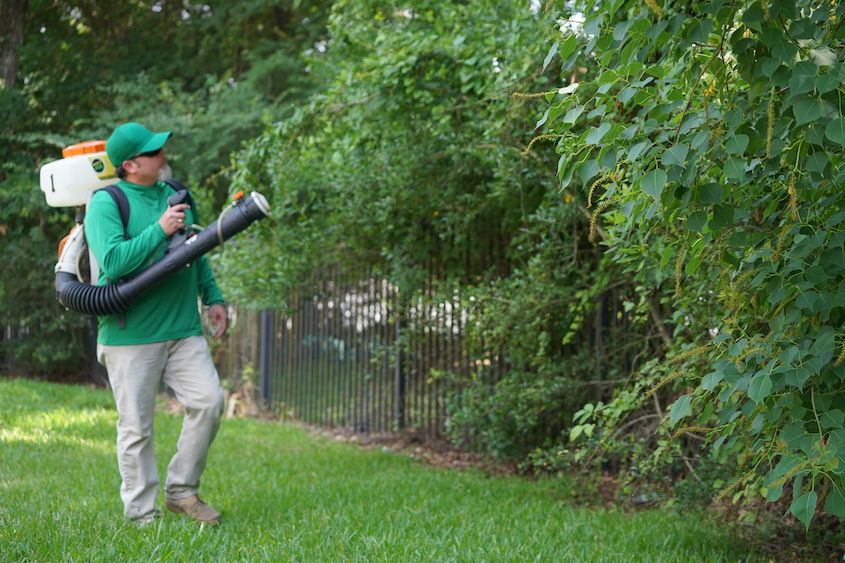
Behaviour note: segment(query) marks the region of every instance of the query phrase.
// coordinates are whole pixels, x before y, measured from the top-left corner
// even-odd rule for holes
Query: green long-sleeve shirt
[[[85,217],[85,235],[92,252],[100,267],[98,285],[132,277],[163,257],[169,241],[157,221],[167,208],[167,198],[175,192],[161,181],[151,188],[121,181],[117,185],[123,190],[129,203],[128,240],[125,239],[123,226],[116,203],[108,193],[96,192],[92,198]],[[204,305],[222,304],[224,301],[206,257],[202,256],[189,267],[181,270],[147,292],[123,314],[122,324],[119,314],[99,317],[98,342],[105,345],[130,345],[164,341],[203,334],[197,301],[198,295]],[[195,209],[189,209],[187,223],[198,223]]]

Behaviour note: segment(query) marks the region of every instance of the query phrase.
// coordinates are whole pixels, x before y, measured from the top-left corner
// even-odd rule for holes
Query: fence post
[[[404,312],[402,306],[401,298],[396,300],[399,307],[398,314],[394,316],[396,324],[394,346],[396,346],[396,355],[394,379],[395,401],[394,416],[396,429],[399,430],[403,429],[405,425],[405,396],[406,392],[405,387],[406,383],[405,376],[404,356],[401,336],[402,328],[402,316]]]
[[[260,397],[264,405],[269,404],[271,397],[271,380],[273,349],[273,337],[275,316],[273,309],[263,309],[260,313],[259,358],[259,364],[260,376],[259,387]]]

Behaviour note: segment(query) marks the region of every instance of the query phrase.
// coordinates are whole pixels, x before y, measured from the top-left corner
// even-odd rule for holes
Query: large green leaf
[[[709,41],[709,35],[714,26],[713,21],[709,19],[702,19],[694,24],[690,29],[689,36],[689,41],[696,43],[700,43],[707,44]]]
[[[720,204],[713,207],[713,227],[716,229],[732,226],[734,222],[735,210],[734,206],[729,204]]]
[[[696,211],[690,215],[684,224],[685,228],[693,232],[702,232],[707,224],[708,216],[704,211]]]
[[[762,372],[755,375],[750,382],[748,393],[750,398],[760,405],[768,396],[772,388],[772,381],[770,375],[764,372]]]
[[[680,420],[689,415],[692,409],[691,405],[692,395],[686,394],[678,398],[673,404],[670,410],[670,424],[675,425]]]
[[[845,491],[843,491],[841,487],[835,487],[828,495],[825,501],[824,507],[824,511],[840,518],[841,519],[845,519]]]
[[[599,127],[592,129],[588,134],[585,141],[587,145],[595,145],[599,144],[607,133],[611,130],[613,126],[610,122],[605,122],[601,124],[600,123]]]
[[[552,44],[552,45],[547,54],[543,63],[542,71],[544,72],[550,63],[553,58],[555,54],[557,54],[560,47],[560,42],[556,42]],[[570,39],[574,39],[574,37],[570,37]]]
[[[689,147],[685,144],[681,143],[672,146],[662,154],[662,164],[665,166],[669,166],[674,165],[682,167],[686,167],[686,163]]]
[[[725,160],[724,167],[725,176],[729,182],[738,182],[743,180],[745,176],[745,167],[746,163],[744,159],[739,157],[730,157]]]
[[[750,140],[747,134],[738,134],[729,138],[726,142],[725,148],[729,154],[740,155],[744,155]]]
[[[585,105],[578,105],[568,110],[563,119],[563,123],[568,124],[573,124],[577,121],[581,114],[585,111],[586,107]]]
[[[841,146],[845,147],[845,117],[840,116],[828,123],[825,129],[825,135],[827,139]]]
[[[643,192],[659,201],[668,178],[666,172],[661,169],[655,169],[643,176],[640,181],[640,188]]]
[[[821,115],[821,105],[819,100],[811,97],[803,96],[802,99],[795,103],[793,109],[793,113],[797,125],[803,125],[818,120]]]
[[[788,510],[806,526],[804,527],[809,527],[811,521],[814,515],[818,498],[816,491],[809,491],[802,494],[795,499]]]
[[[707,205],[712,204],[718,204],[722,202],[723,187],[721,184],[709,183],[701,187],[699,198],[701,204]]]

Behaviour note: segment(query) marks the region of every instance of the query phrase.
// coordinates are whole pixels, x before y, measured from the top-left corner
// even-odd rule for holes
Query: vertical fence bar
[[[317,318],[319,338],[318,341],[318,359],[316,363],[318,368],[318,415],[317,419],[319,424],[327,425],[327,407],[329,399],[326,392],[328,387],[327,359],[330,353],[329,347],[331,343],[330,339],[330,335],[326,325],[326,307],[327,303],[326,292],[326,282],[323,281],[319,298],[319,307],[314,311]]]
[[[356,360],[352,377],[353,391],[353,408],[354,412],[353,417],[353,424],[357,432],[362,429],[361,407],[360,372],[359,368],[361,357],[357,353],[360,349],[356,348]],[[351,337],[357,337],[357,328],[355,325],[355,320],[358,314],[358,286],[350,284],[349,316],[348,321],[349,325],[348,329]]]
[[[259,360],[260,380],[259,386],[260,398],[264,405],[271,403],[271,383],[273,375],[273,352],[275,347],[274,336],[274,311],[270,309],[265,309],[260,312]]]
[[[370,299],[370,288],[371,280],[368,278],[365,285],[362,297],[362,313],[360,334],[362,338],[364,359],[363,368],[364,398],[364,405],[365,427],[367,432],[372,432],[374,428],[371,416],[373,393],[373,380],[369,360],[369,352],[366,339],[367,336],[366,327],[371,312]]]
[[[305,317],[306,334],[309,336],[309,345],[305,348],[306,384],[307,393],[306,408],[306,420],[311,423],[315,423],[315,400],[316,396],[315,389],[315,339],[316,339],[314,322],[315,302],[315,298],[311,297],[305,302],[306,310],[304,311]]]
[[[306,371],[306,341],[307,333],[306,314],[304,310],[306,298],[302,294],[299,301],[296,319],[296,328],[298,336],[296,342],[295,355],[296,353],[296,396],[295,398],[297,417],[303,420],[307,420],[307,403],[308,399],[307,388],[308,381]]]
[[[378,287],[374,274],[370,272],[369,276],[370,282],[370,311],[371,315],[367,329],[367,335],[368,362],[372,373],[373,403],[371,418],[375,429],[381,432],[384,428],[381,414],[383,407],[382,401],[383,395],[383,380],[381,366],[375,362],[378,352],[377,343],[381,337],[381,331],[379,310]]]
[[[355,409],[355,386],[354,379],[355,367],[358,360],[357,351],[355,351],[353,360],[353,351],[352,346],[349,348],[350,360],[344,367],[343,383],[345,396],[344,419],[346,425],[354,428],[356,424]],[[353,343],[357,343],[350,328],[351,318],[352,283],[348,283],[345,277],[344,283],[339,291],[341,312],[341,329],[344,342]]]
[[[288,403],[287,394],[289,387],[288,380],[289,374],[288,359],[289,353],[288,349],[290,338],[290,334],[287,329],[287,325],[289,312],[285,310],[284,314],[277,315],[276,329],[277,337],[277,346],[278,356],[277,360],[276,391],[273,395],[278,403],[283,417]]]
[[[327,322],[332,339],[335,357],[328,371],[329,375],[326,379],[326,385],[324,391],[325,397],[323,405],[323,416],[328,426],[334,425],[334,406],[336,398],[334,394],[335,384],[339,376],[339,370],[344,358],[346,347],[346,341],[341,335],[339,330],[338,319],[343,313],[343,296],[344,288],[339,276],[338,268],[334,268],[331,299],[333,304],[332,309],[332,316]]]
[[[405,360],[405,354],[400,343],[402,337],[405,323],[405,312],[407,309],[401,296],[395,295],[395,301],[394,328],[395,332],[394,349],[394,421],[395,427],[399,430],[404,429],[406,424],[405,413],[405,377],[406,373]]]

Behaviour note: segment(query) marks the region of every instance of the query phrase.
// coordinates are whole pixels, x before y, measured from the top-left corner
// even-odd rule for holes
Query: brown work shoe
[[[214,525],[219,524],[220,513],[204,502],[196,495],[180,499],[166,499],[166,508],[172,512],[186,515],[199,523]]]

